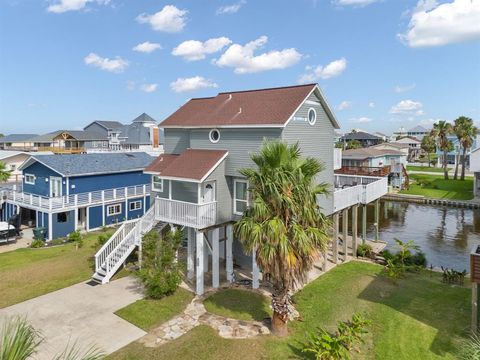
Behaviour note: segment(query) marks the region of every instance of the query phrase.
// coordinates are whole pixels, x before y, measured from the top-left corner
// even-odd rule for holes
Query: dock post
[[[367,204],[365,204],[363,205],[362,214],[362,243],[365,244],[367,239]]]
[[[378,198],[375,202],[375,241],[378,241],[379,239],[379,218],[380,206],[380,202]]]
[[[356,258],[357,248],[357,235],[358,217],[358,205],[354,205],[352,208],[352,256]]]
[[[337,264],[338,260],[338,234],[339,218],[339,214],[338,212],[333,215],[333,226],[332,247],[332,260],[334,264]]]
[[[348,208],[347,208],[343,210],[342,219],[342,232],[343,246],[343,250],[344,254],[343,261],[345,262],[347,261],[348,239]]]

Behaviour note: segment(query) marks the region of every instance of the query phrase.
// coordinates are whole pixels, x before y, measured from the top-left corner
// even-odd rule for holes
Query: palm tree
[[[12,170],[6,170],[6,165],[4,162],[0,162],[0,182],[4,182],[8,180],[11,174]]]
[[[455,120],[455,126],[459,128],[459,132],[457,133],[457,137],[461,146],[462,150],[461,163],[462,161],[461,180],[463,181],[465,178],[465,173],[466,153],[468,149],[472,147],[474,139],[478,132],[478,129],[475,127],[472,119],[464,116],[461,116]]]
[[[442,120],[434,124],[431,134],[437,139],[437,143],[439,150],[443,151],[442,166],[444,170],[444,179],[448,181],[448,177],[447,160],[448,152],[452,150],[453,146],[452,142],[448,139],[448,135],[452,134],[452,128],[451,124],[447,122]]]
[[[430,168],[431,164],[431,158],[430,156],[432,152],[435,152],[436,148],[435,139],[431,134],[427,134],[429,135],[424,136],[421,143],[421,149],[427,153],[428,161],[428,165]]]
[[[251,157],[257,168],[242,169],[240,173],[248,179],[252,203],[243,216],[235,225],[235,231],[247,253],[255,253],[257,263],[265,274],[269,274],[274,288],[272,299],[273,316],[272,321],[272,331],[281,336],[287,336],[287,322],[292,311],[290,293],[297,285],[306,281],[307,273],[321,253],[325,251],[330,227],[328,221],[317,204],[317,196],[329,194],[325,183],[316,184],[317,175],[323,170],[322,164],[314,158],[302,158],[298,144],[290,145],[280,142],[265,142],[259,153]]]

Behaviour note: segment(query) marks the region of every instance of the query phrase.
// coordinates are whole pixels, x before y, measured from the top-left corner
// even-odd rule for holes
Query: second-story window
[[[34,185],[35,183],[35,176],[31,174],[25,174],[25,183],[27,184]]]
[[[153,176],[152,179],[152,190],[156,191],[163,192],[163,179],[157,176]]]
[[[242,215],[245,210],[247,209],[248,203],[248,182],[245,180],[234,180],[234,213],[238,215]]]
[[[212,129],[209,134],[209,138],[212,143],[217,143],[220,139],[220,133],[218,129]]]

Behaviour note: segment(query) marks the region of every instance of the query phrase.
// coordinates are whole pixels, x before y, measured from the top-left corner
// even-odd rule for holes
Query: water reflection
[[[402,202],[382,201],[380,209],[379,238],[388,242],[390,249],[395,244],[393,239],[398,238],[403,241],[414,240],[426,254],[429,264],[436,266],[452,267],[458,270],[469,269],[469,254],[474,244],[480,243],[480,210],[467,209],[435,206]],[[374,217],[374,207],[370,204],[367,211],[367,237],[373,239],[375,234]],[[358,230],[361,234],[361,212],[360,210]]]

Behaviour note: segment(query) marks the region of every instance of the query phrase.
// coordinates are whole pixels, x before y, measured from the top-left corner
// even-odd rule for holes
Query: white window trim
[[[106,214],[107,216],[111,216],[120,215],[122,212],[122,208],[121,204],[112,204],[107,206],[107,210]],[[111,208],[115,209],[117,206],[119,209],[118,213],[117,211],[116,211],[112,213],[110,211]]]
[[[309,124],[313,126],[313,124],[314,126],[317,120],[317,115],[316,110],[312,107],[308,109],[307,116],[307,120]],[[313,111],[315,115],[315,118],[313,122],[310,121],[310,116],[309,118],[310,111]]]
[[[154,176],[156,175],[152,176],[152,190],[154,191],[163,192],[164,186],[164,179],[159,177],[160,182],[155,182],[155,177],[159,178],[158,177],[159,176]],[[159,183],[161,185],[158,187],[155,185]]]
[[[137,200],[129,203],[129,211],[134,211],[143,209],[142,208],[142,202],[141,200]],[[132,206],[132,205],[135,205],[133,209]]]
[[[24,180],[25,184],[34,185],[35,185],[35,181],[36,179],[35,175],[31,174],[25,174],[24,176]],[[33,181],[28,181],[27,179],[28,177],[32,177],[33,179]]]
[[[209,139],[211,143],[218,143],[221,137],[221,135],[220,131],[216,128],[215,128],[211,130],[210,129],[209,135]],[[218,139],[216,140],[212,139],[212,134],[215,130],[218,134]]]
[[[249,204],[249,199],[248,188],[249,184],[247,180],[241,179],[234,179],[234,197],[233,201],[234,209],[234,214],[239,215],[243,215],[243,212],[237,211],[236,207],[237,205],[237,201],[246,202],[246,205],[248,208]],[[247,193],[246,200],[241,199],[237,199],[236,188],[236,184],[239,183],[245,183],[247,187]]]

